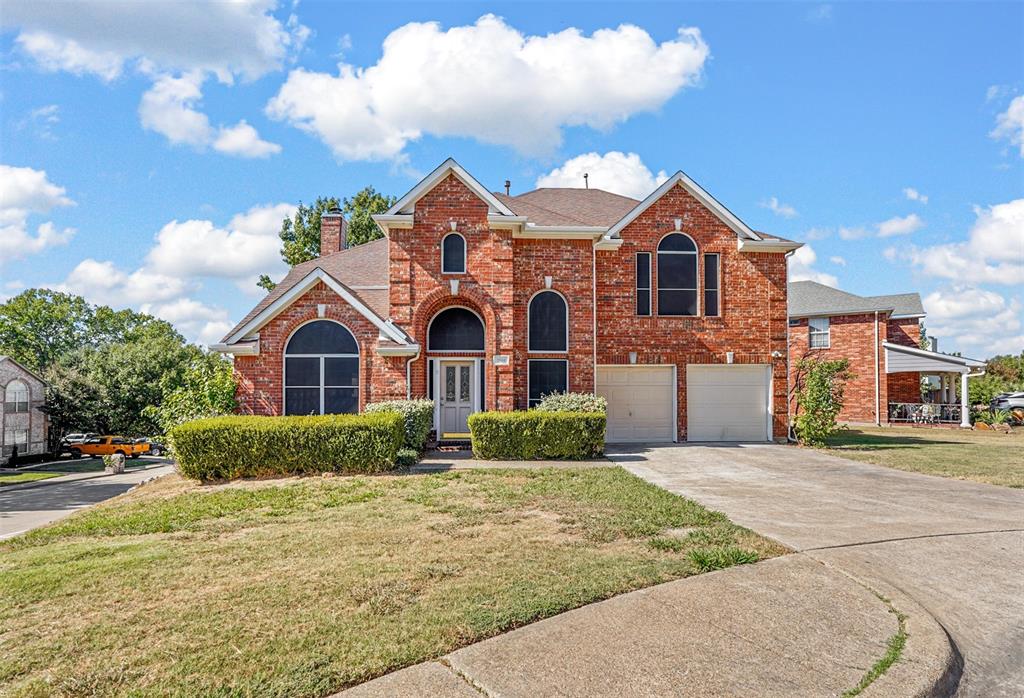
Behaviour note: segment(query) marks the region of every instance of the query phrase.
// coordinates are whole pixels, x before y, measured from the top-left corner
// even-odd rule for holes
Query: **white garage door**
[[[608,419],[606,437],[607,442],[672,442],[675,438],[675,391],[674,366],[599,366],[597,370],[597,393],[608,400]]]
[[[686,371],[687,399],[687,441],[769,441],[769,425],[770,367],[765,365],[734,365],[688,365]]]

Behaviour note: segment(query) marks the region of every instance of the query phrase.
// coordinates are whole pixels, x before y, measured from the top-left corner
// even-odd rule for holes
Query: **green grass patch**
[[[906,627],[906,615],[897,610],[888,599],[876,594],[884,602],[889,606],[889,612],[896,616],[898,623],[898,631],[888,639],[886,653],[872,666],[857,685],[843,693],[844,698],[850,698],[860,694],[899,660],[905,647],[907,638]]]
[[[55,472],[24,471],[16,473],[4,473],[0,474],[0,486],[24,483],[47,479],[58,476],[65,473]]]
[[[706,569],[776,556],[785,550],[715,513],[647,483],[616,467],[566,470],[479,470],[408,476],[369,476],[295,479],[203,486],[171,475],[53,525],[0,543],[0,695],[325,695],[542,618],[635,589],[696,574]],[[690,534],[672,538],[672,529],[690,529]],[[679,541],[659,547],[652,540]],[[701,565],[689,553],[700,549]]]

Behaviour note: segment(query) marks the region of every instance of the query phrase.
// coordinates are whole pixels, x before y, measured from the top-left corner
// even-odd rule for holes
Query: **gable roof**
[[[0,362],[9,361],[15,366],[23,372],[45,386],[47,385],[46,381],[38,374],[34,371],[26,367],[22,364],[11,357],[6,355],[0,355]]]
[[[925,314],[919,294],[913,293],[873,296],[861,296],[847,292],[814,281],[807,280],[788,283],[788,312],[791,317],[802,317],[876,312],[891,312],[893,317],[923,317]]]
[[[415,203],[432,189],[439,182],[450,174],[455,176],[481,199],[488,204],[491,213],[511,216],[515,215],[507,206],[484,187],[452,158],[448,158],[400,199],[383,216],[392,216],[412,213]]]
[[[641,202],[635,199],[599,189],[573,188],[540,188],[514,196],[499,194],[494,195],[517,214],[527,216],[530,222],[542,226],[567,226],[571,225],[609,227],[626,215]]]

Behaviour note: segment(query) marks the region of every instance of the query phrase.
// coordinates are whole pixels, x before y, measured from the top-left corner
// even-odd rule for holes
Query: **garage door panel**
[[[692,441],[764,441],[768,439],[770,381],[770,373],[767,367],[762,365],[688,365],[687,370],[687,440]]]
[[[674,412],[675,396],[674,372],[672,366],[660,367],[615,366],[611,367],[599,367],[597,373],[597,393],[608,400],[608,421],[606,439],[610,442],[640,442],[673,441],[675,434]]]

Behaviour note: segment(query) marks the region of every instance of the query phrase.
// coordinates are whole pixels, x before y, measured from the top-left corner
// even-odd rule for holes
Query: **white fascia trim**
[[[387,216],[411,213],[417,201],[428,192],[442,179],[450,173],[454,174],[482,200],[487,203],[492,212],[508,216],[515,216],[514,212],[502,203],[452,158],[448,158],[399,200],[383,215]]]
[[[545,226],[529,225],[521,231],[515,234],[514,237],[528,239],[580,239],[597,240],[602,238],[608,229],[604,227],[572,226]]]
[[[722,204],[680,170],[660,186],[617,223],[608,230],[608,237],[619,237],[621,231],[638,217],[657,200],[670,190],[673,186],[680,185],[711,211],[740,237],[758,241],[763,239]]]
[[[399,330],[383,320],[352,294],[349,290],[320,268],[317,267],[304,278],[267,307],[245,325],[227,339],[226,344],[232,344],[262,327],[318,282],[322,282],[334,291],[354,309],[378,328],[387,337],[400,344],[407,344],[406,338]]]
[[[420,351],[420,346],[417,344],[408,344],[410,345],[388,346],[377,346],[377,354],[384,356],[412,356],[417,355]]]
[[[387,214],[374,214],[370,217],[384,230],[391,228],[412,228],[414,221],[412,214],[399,214],[395,215]]]
[[[611,238],[606,235],[594,243],[594,248],[599,251],[615,251],[619,249],[625,241],[620,238]]]
[[[738,251],[745,252],[782,253],[786,253],[794,251],[804,246],[804,243],[776,240],[763,239],[758,241],[738,238]]]
[[[822,317],[837,317],[842,316],[865,315],[876,313],[881,313],[890,312],[892,308],[877,307],[879,308],[867,308],[847,310],[824,311],[798,314],[792,312],[787,316],[791,319],[798,319]]]
[[[972,359],[965,357],[960,357],[921,349],[883,341],[882,345],[886,349],[946,362],[958,365],[972,368],[986,366],[985,362]]]
[[[918,314],[891,315],[889,319],[920,319],[926,317],[926,313],[922,313]]]
[[[489,213],[488,216],[488,222],[491,228],[508,229],[516,229],[526,225],[528,220],[527,216],[508,216],[500,214]]]
[[[236,344],[217,343],[209,345],[210,350],[222,353],[238,356],[252,356],[259,355],[259,341],[254,343]]]

